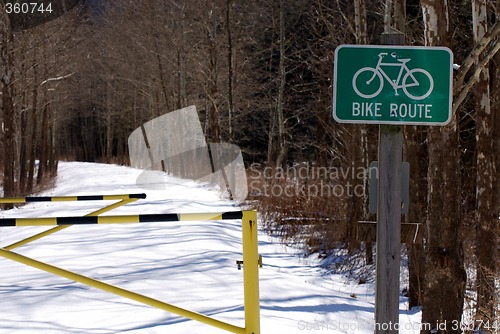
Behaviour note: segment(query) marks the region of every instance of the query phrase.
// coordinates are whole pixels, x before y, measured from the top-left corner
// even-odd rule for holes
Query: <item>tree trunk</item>
[[[16,182],[16,172],[17,146],[15,138],[16,130],[16,115],[14,107],[14,80],[13,45],[14,39],[12,31],[9,26],[4,6],[0,3],[0,19],[0,37],[2,47],[0,53],[2,68],[0,74],[2,97],[3,121],[3,129],[4,133],[3,137],[4,143],[3,163],[4,167],[3,176],[3,188],[5,197],[15,197],[18,193],[18,185]]]
[[[477,302],[475,318],[479,320],[493,322],[495,318],[496,300],[496,289],[495,284],[497,252],[497,238],[495,229],[498,224],[498,210],[494,210],[493,196],[494,190],[494,156],[494,139],[492,135],[492,126],[494,122],[494,116],[491,111],[490,98],[490,86],[489,69],[487,65],[482,71],[476,84],[475,94],[476,102],[476,169],[477,173],[476,182],[476,256],[478,261],[476,271],[476,280]],[[488,31],[487,0],[473,0],[473,22],[474,38],[477,43]]]
[[[410,164],[410,199],[409,212],[406,218],[406,223],[424,223],[424,221],[425,193],[420,186],[423,180],[420,173],[421,169],[427,167],[420,164],[420,157],[423,155],[427,156],[427,152],[422,152],[421,143],[422,143],[421,132],[417,126],[406,126],[405,131],[405,144],[404,151],[405,160]],[[407,245],[408,253],[409,279],[409,309],[417,306],[421,306],[423,301],[424,277],[424,264],[425,260],[423,247],[421,243],[417,243]]]
[[[280,25],[279,29],[280,33],[279,44],[280,49],[279,64],[279,84],[277,102],[277,116],[278,138],[278,155],[276,161],[276,166],[280,166],[286,162],[288,145],[286,141],[284,110],[284,102],[286,79],[285,56],[285,43],[286,43],[284,34],[285,30],[284,0],[280,0],[280,19],[279,23]]]
[[[216,34],[217,36],[216,25],[216,15],[211,12],[213,22],[212,27],[208,27],[207,37],[208,35],[209,61],[209,74],[207,95],[209,99],[209,115],[208,120],[210,133],[208,137],[212,143],[216,143],[220,142],[221,138],[219,123],[218,108],[218,104],[217,100],[218,94],[218,76],[217,55]]]
[[[360,167],[368,171],[369,162],[369,158],[367,134],[367,125],[355,125],[352,130],[355,134],[352,140],[353,144],[355,145],[353,154],[356,158],[354,167],[356,172]],[[355,18],[355,32],[357,44],[368,44],[366,3],[365,0],[354,0]],[[361,206],[360,215],[353,220],[350,225],[356,227],[358,219],[368,220],[368,207],[367,186],[368,178],[366,177],[362,180],[353,180],[355,185],[362,184],[364,190],[361,198],[357,199],[356,193],[351,204]],[[373,264],[373,243],[369,241],[365,243],[365,259],[367,264]],[[353,232],[352,229],[348,234],[354,234],[355,238],[356,228]]]
[[[48,144],[48,158],[46,167],[47,169],[47,174],[49,180],[56,176],[57,172],[57,158],[55,141],[56,133],[56,126],[54,121],[53,123],[53,111],[50,107],[49,114],[49,136],[47,146]]]
[[[494,119],[492,129],[492,135],[494,143],[493,155],[494,163],[494,189],[500,189],[500,54],[497,54],[491,67],[492,79],[491,88],[492,86],[492,112]],[[500,191],[493,191],[493,212],[496,212],[497,216],[500,217]],[[497,245],[500,243],[500,228],[497,223],[497,227],[494,231]],[[496,262],[498,272],[500,269],[500,263],[498,251],[499,251],[497,246]],[[496,12],[500,14],[500,2],[497,2]],[[496,303],[499,303],[498,299]]]
[[[34,188],[34,176],[36,165],[36,154],[38,143],[39,145],[38,138],[39,138],[38,133],[38,88],[38,69],[36,47],[33,51],[33,78],[34,84],[32,90],[32,106],[31,111],[32,115],[31,117],[30,138],[33,142],[30,148],[29,155],[29,165],[27,183],[27,191],[32,192]]]
[[[348,244],[348,249],[350,253],[354,254],[358,252],[360,248],[360,243],[357,239],[357,226],[358,222],[362,217],[363,211],[363,198],[357,195],[355,191],[354,191],[348,200],[347,207],[347,224],[346,237]],[[351,131],[351,141],[349,146],[347,162],[352,162],[348,165],[346,164],[345,168],[350,169],[352,173],[349,173],[352,177],[346,181],[352,186],[352,189],[358,189],[363,181],[357,178],[357,172],[362,165],[362,155],[361,138],[360,134],[361,130],[359,125],[350,125],[349,127]]]
[[[46,98],[45,96],[43,99],[41,127],[41,136],[39,146],[40,147],[39,164],[37,178],[37,185],[43,185],[43,183],[47,177],[47,172],[49,153],[49,132],[50,130],[48,114],[49,113]]]
[[[28,168],[27,159],[30,144],[32,143],[31,137],[28,132],[28,113],[27,90],[22,91],[20,121],[20,140],[19,159],[20,163],[19,168],[19,190],[21,194],[26,194],[27,176],[27,166]],[[25,61],[21,61],[21,73],[25,72],[24,66],[26,63]]]
[[[227,44],[228,78],[227,77],[228,83],[228,125],[229,141],[232,142],[233,138],[233,131],[232,126],[233,126],[234,100],[234,66],[233,43],[232,33],[231,16],[231,4],[232,0],[226,0],[226,16],[227,38]]]
[[[112,120],[113,100],[113,93],[110,87],[112,80],[113,79],[109,78],[110,82],[106,86],[106,107],[104,111],[106,137],[105,135],[105,146],[103,154],[104,154],[106,162],[111,163],[113,156],[113,140],[114,128]]]
[[[185,37],[186,33],[185,29],[186,13],[187,12],[183,4],[180,8],[182,13],[179,15],[181,18],[179,26],[180,31],[178,33],[178,49],[176,54],[177,58],[177,95],[177,108],[175,109],[180,109],[186,106],[187,102],[186,79],[186,60],[185,43],[186,45]]]
[[[406,0],[392,0],[393,2],[393,7],[394,27],[398,30],[404,34],[405,34],[406,30]]]
[[[426,241],[425,284],[422,318],[422,323],[429,324],[433,329],[423,328],[421,333],[461,333],[459,328],[453,328],[448,325],[446,329],[440,329],[438,325],[445,323],[450,324],[461,320],[463,307],[466,277],[463,255],[461,231],[460,167],[459,140],[456,116],[454,114],[449,125],[441,127],[431,127],[429,131],[428,142],[429,147],[428,186],[427,204],[428,208]],[[444,0],[437,1],[431,0],[422,0],[421,4],[423,12],[426,45],[430,46],[441,45],[449,45],[448,1]]]

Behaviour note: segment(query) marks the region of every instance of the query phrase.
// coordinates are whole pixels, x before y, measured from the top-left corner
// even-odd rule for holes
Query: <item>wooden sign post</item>
[[[376,256],[375,329],[375,334],[398,333],[399,325],[399,309],[400,261],[401,223],[401,168],[403,139],[401,126],[383,124],[379,126],[379,137],[378,156],[379,168],[378,191],[377,228]],[[404,33],[383,33],[382,38],[382,45],[402,45],[404,41]]]

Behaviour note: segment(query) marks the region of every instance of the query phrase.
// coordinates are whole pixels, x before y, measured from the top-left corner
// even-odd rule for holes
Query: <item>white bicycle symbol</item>
[[[388,53],[383,52],[379,54],[379,59],[375,68],[369,67],[364,67],[358,70],[353,77],[352,82],[352,86],[357,95],[364,98],[372,98],[376,96],[382,91],[384,84],[384,77],[395,91],[395,95],[398,96],[398,89],[402,88],[406,96],[415,100],[421,100],[429,96],[433,89],[434,84],[432,76],[426,70],[419,68],[409,69],[406,64],[412,59],[396,59],[398,63],[390,63],[382,61],[384,57],[388,55]],[[391,79],[384,70],[382,66],[400,67],[399,73],[396,80]],[[412,94],[411,87],[425,87],[416,90]],[[393,52],[391,55],[395,59],[397,54]],[[378,82],[374,79],[378,78]],[[428,87],[426,91],[424,90]]]

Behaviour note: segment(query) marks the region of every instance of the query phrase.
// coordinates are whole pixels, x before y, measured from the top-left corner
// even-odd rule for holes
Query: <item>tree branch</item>
[[[497,20],[495,24],[492,26],[490,31],[483,37],[469,54],[460,67],[457,74],[455,82],[455,88],[460,89],[459,94],[463,94],[462,93],[461,85],[462,86],[466,75],[475,62],[476,63],[480,55],[486,48],[488,46],[492,39],[496,38],[500,33],[500,20]]]
[[[350,30],[353,35],[357,37],[356,31],[352,25],[350,21],[342,9],[340,4],[339,0],[336,1],[339,12],[341,14],[345,21],[347,25],[349,30]]]
[[[473,86],[477,81],[479,77],[481,72],[489,62],[496,54],[500,49],[500,41],[494,44],[493,48],[488,51],[481,60],[474,68],[474,71],[472,75],[467,81],[463,87],[455,86],[459,87],[460,91],[457,91],[456,97],[453,102],[452,112],[455,113],[460,105],[463,101]],[[499,21],[497,21],[496,26],[500,27]],[[500,32],[498,28],[496,33]],[[469,57],[465,60],[467,61]],[[474,52],[474,50],[470,53]],[[462,80],[463,83],[463,77]],[[459,85],[462,86],[462,84]]]
[[[51,78],[49,78],[43,81],[39,84],[39,87],[49,82],[54,81],[58,81],[63,80],[71,76],[76,72],[72,72],[72,73],[62,76]]]

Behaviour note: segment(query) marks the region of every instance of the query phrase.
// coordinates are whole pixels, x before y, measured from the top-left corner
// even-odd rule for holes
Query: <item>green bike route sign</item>
[[[452,73],[453,55],[450,49],[443,47],[373,46],[375,45],[340,45],[335,51],[334,70],[333,117],[337,122],[344,123],[414,125],[445,125],[451,120],[452,98]]]

